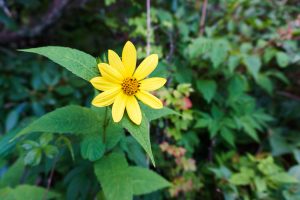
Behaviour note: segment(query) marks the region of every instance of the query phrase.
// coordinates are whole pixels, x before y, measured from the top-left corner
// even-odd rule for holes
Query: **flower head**
[[[101,107],[112,105],[112,117],[115,122],[119,122],[122,118],[126,109],[129,118],[137,125],[141,124],[142,117],[141,110],[137,98],[145,104],[155,109],[161,109],[163,106],[162,102],[156,97],[148,92],[161,88],[166,83],[166,79],[158,77],[146,78],[149,74],[153,72],[158,63],[158,58],[157,54],[153,54],[145,58],[136,69],[137,55],[135,46],[129,41],[125,45],[122,52],[122,61],[118,54],[111,50],[108,51],[108,59],[109,63],[99,63],[98,65],[101,75],[100,77],[95,77],[89,81],[97,89],[103,91],[93,99],[92,103],[94,106]]]

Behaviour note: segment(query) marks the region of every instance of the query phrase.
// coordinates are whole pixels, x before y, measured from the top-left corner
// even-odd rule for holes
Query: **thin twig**
[[[202,13],[200,23],[200,30],[199,32],[200,36],[203,36],[205,29],[206,14],[207,8],[207,4],[208,0],[204,0],[202,8]]]
[[[151,38],[151,17],[150,12],[151,6],[151,2],[150,0],[146,0],[146,9],[147,15],[146,13],[147,19],[147,41],[146,52],[147,56],[150,55],[151,46],[150,42]],[[148,168],[150,164],[149,156],[148,155],[146,161],[147,163]],[[150,124],[148,124],[148,128],[150,131]]]
[[[29,25],[30,26],[26,25],[23,26],[17,31],[16,32],[8,30],[4,30],[0,32],[0,44],[5,44],[17,41],[18,40],[25,38],[31,38],[39,35],[42,34],[45,29],[49,27],[58,19],[59,19],[62,14],[64,9],[68,3],[70,1],[68,0],[53,0],[51,5],[47,12],[46,12],[44,16],[41,17],[37,23]]]
[[[166,57],[167,62],[170,63],[172,59],[174,53],[175,47],[174,43],[173,32],[171,31],[168,32],[169,44],[169,52],[167,56]]]
[[[287,93],[289,92],[280,91],[276,93],[278,94],[285,97],[295,100],[300,101],[300,97],[293,94]]]
[[[46,200],[47,198],[48,192],[49,192],[52,181],[54,175],[54,171],[59,157],[59,155],[57,155],[54,160],[54,162],[51,170],[50,175],[48,178],[47,183],[47,187],[46,191],[45,191],[43,196],[43,200]]]
[[[169,52],[166,58],[167,62],[170,64],[173,57],[173,55],[175,51],[175,47],[173,35],[174,35],[172,31],[169,31],[168,33],[169,41],[170,45],[169,43]],[[167,80],[166,86],[169,87],[172,82],[173,76],[170,76]],[[169,72],[171,73],[172,71],[169,67]]]
[[[214,152],[213,152],[216,141],[216,140],[217,139],[213,138],[209,141],[211,142],[209,147],[208,150],[208,158],[209,162],[212,162],[213,160]]]
[[[146,0],[147,17],[147,44],[146,48],[147,56],[150,55],[151,43],[150,45],[151,35],[151,21],[150,8],[151,4],[150,0]]]

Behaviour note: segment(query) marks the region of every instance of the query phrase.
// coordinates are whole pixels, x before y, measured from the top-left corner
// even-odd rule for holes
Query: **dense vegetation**
[[[154,74],[168,78],[167,85],[156,93],[165,104],[182,115],[171,115],[151,123],[151,140],[156,165],[154,169],[140,145],[128,134],[119,140],[117,147],[126,152],[129,164],[151,168],[172,183],[171,187],[146,195],[135,198],[140,199],[192,199],[295,200],[300,199],[300,69],[300,2],[296,0],[212,0],[207,3],[205,21],[202,14],[203,2],[194,0],[151,1],[151,53],[159,53],[159,67]],[[59,135],[50,133],[34,134],[22,140],[9,142],[20,130],[39,117],[57,108],[68,105],[80,105],[89,106],[94,94],[91,85],[58,65],[40,56],[17,51],[17,49],[52,45],[66,46],[84,51],[102,60],[106,57],[107,49],[115,49],[120,53],[124,44],[128,39],[137,46],[139,61],[146,56],[146,2],[136,0],[107,0],[103,1],[89,0],[52,0],[11,0],[1,6],[0,15],[0,83],[1,87],[0,100],[1,117],[0,130],[0,178],[0,199],[8,199],[7,193],[13,193],[8,200],[20,200],[35,193],[35,198],[43,197],[45,188],[49,188],[48,198],[61,199],[104,199],[92,167],[92,162],[82,156],[80,139],[72,135]]]

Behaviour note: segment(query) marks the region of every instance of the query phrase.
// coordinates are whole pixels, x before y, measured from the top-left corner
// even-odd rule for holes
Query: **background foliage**
[[[151,136],[156,164],[155,170],[173,184],[170,188],[143,196],[138,199],[227,199],[295,200],[300,199],[300,139],[299,135],[300,105],[299,77],[300,53],[300,5],[298,0],[283,1],[237,0],[216,0],[208,1],[205,27],[205,32],[201,35],[200,26],[202,1],[169,0],[152,1],[151,8],[152,31],[151,36],[151,52],[157,52],[160,57],[159,67],[155,73],[168,77],[167,87],[160,90],[158,94],[165,104],[182,114],[152,122]],[[56,165],[50,188],[48,198],[83,199],[103,198],[96,180],[96,176],[104,176],[99,171],[94,174],[90,160],[96,160],[104,151],[92,147],[80,148],[88,140],[98,140],[92,137],[81,141],[77,136],[63,136],[46,133],[42,135],[32,135],[19,145],[7,142],[22,128],[34,119],[56,108],[72,104],[89,106],[94,93],[91,86],[56,64],[41,57],[16,51],[16,49],[40,46],[58,45],[76,48],[103,59],[107,49],[116,49],[120,51],[124,43],[130,39],[138,48],[140,59],[146,55],[146,23],[145,2],[134,0],[107,0],[103,1],[85,0],[70,1],[66,0],[42,1],[11,0],[2,5],[0,12],[0,61],[1,65],[0,82],[1,87],[0,100],[1,118],[0,129],[1,137],[0,146],[1,164],[0,196],[10,194],[10,199],[21,199],[34,192],[37,199],[42,199],[44,191],[47,187],[52,167]],[[148,158],[134,139],[126,134],[119,143],[120,148],[125,149],[129,162],[139,166],[150,167]]]

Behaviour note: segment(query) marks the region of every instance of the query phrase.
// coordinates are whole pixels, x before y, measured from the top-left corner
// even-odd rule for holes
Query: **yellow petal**
[[[127,41],[123,49],[122,54],[122,61],[126,70],[127,74],[127,77],[131,77],[133,74],[136,67],[137,55],[136,49],[134,45],[129,41]]]
[[[123,63],[117,53],[116,54],[113,50],[109,50],[108,53],[108,57],[109,65],[115,69],[125,78],[127,77],[127,76],[124,65],[123,64]]]
[[[149,74],[153,72],[156,67],[158,63],[158,55],[156,54],[151,54],[151,55],[145,58],[136,70],[133,76],[139,80],[141,80],[148,76]]]
[[[136,97],[140,100],[145,104],[155,109],[161,109],[163,106],[162,102],[156,97],[148,92],[143,90],[140,90],[137,94],[136,92]]]
[[[128,96],[127,103],[126,102],[126,107],[127,113],[129,117],[135,124],[140,125],[142,119],[142,115],[141,112],[140,107],[135,97],[133,96]]]
[[[100,63],[99,62],[98,67],[102,76],[106,79],[112,82],[117,83],[121,83],[123,79],[123,76],[115,69],[109,65],[105,63]]]
[[[90,80],[90,81],[93,86],[97,89],[103,91],[112,89],[118,87],[120,87],[120,85],[112,82],[108,80],[103,77],[95,77]]]
[[[155,77],[151,78],[145,79],[141,81],[140,82],[140,88],[141,90],[152,91],[156,90],[160,88],[166,83],[166,79],[164,78]]]
[[[126,95],[122,92],[121,92],[116,96],[112,109],[112,114],[113,120],[114,122],[118,122],[122,119],[124,112],[128,96]]]
[[[103,92],[98,95],[93,99],[92,104],[93,105],[97,107],[102,107],[111,105],[114,101],[117,95],[121,92],[121,88],[116,88],[108,90],[107,90]]]

